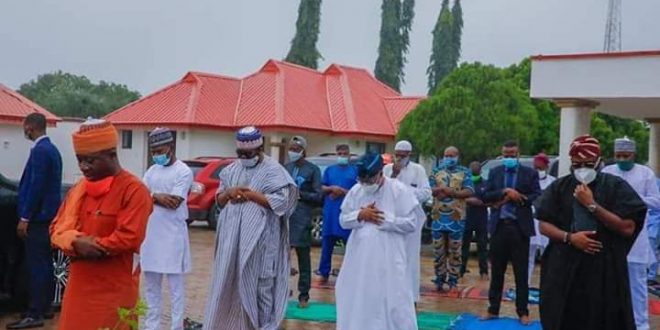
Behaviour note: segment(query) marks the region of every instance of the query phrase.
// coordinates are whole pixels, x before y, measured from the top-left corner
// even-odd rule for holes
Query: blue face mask
[[[165,154],[155,155],[152,156],[152,159],[154,163],[155,164],[163,166],[165,166],[170,163],[170,159],[167,154],[166,152]]]
[[[443,162],[446,166],[451,167],[456,166],[458,163],[458,157],[450,157],[446,156],[443,158]]]
[[[516,158],[504,158],[502,161],[503,164],[505,168],[510,169],[512,169],[518,166],[518,159]]]
[[[337,159],[337,164],[342,165],[348,165],[349,163],[349,159],[350,158],[346,157],[339,156]]]
[[[297,152],[289,151],[288,154],[288,156],[291,162],[295,162],[301,159],[302,157],[302,152]]]

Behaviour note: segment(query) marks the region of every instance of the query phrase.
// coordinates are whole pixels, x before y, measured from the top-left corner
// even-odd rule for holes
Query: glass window
[[[385,144],[383,143],[367,142],[366,145],[366,151],[370,153],[372,153],[383,154],[385,151]]]
[[[122,145],[122,149],[132,149],[132,130],[123,130],[121,131]]]

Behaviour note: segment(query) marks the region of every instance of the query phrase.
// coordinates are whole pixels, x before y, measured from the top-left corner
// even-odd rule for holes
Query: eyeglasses
[[[258,151],[256,150],[250,150],[236,149],[236,153],[238,157],[238,158],[249,159],[255,157],[258,153]]]
[[[379,175],[375,175],[375,176],[367,178],[358,178],[358,182],[362,184],[366,184],[368,185],[377,183],[380,176]]]
[[[583,168],[596,168],[598,165],[600,160],[596,160],[594,161],[576,162],[572,162],[572,166],[574,169]]]

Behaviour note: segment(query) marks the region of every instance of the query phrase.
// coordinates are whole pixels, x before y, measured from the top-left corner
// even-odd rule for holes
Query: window
[[[381,154],[385,153],[385,144],[383,143],[367,142],[366,145],[366,152],[370,153],[374,153]]]
[[[123,130],[121,131],[122,143],[122,149],[132,149],[132,130]]]

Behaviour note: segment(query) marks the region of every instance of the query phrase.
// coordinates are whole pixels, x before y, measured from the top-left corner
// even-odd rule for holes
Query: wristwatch
[[[593,214],[594,213],[597,211],[598,207],[599,206],[595,203],[588,205],[587,208],[589,212]]]

